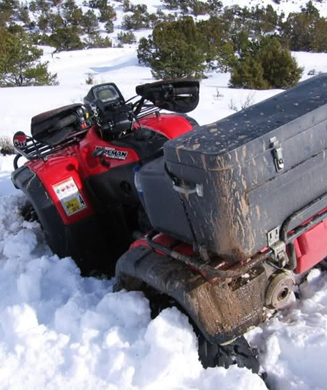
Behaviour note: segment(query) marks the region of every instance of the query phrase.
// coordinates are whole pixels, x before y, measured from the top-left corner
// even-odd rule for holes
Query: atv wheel
[[[23,219],[28,222],[32,222],[36,221],[39,222],[39,219],[37,214],[34,208],[31,203],[27,200],[26,200],[25,204],[22,209],[21,212]]]

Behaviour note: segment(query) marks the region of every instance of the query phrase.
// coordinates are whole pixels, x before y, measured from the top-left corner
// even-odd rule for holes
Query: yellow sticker
[[[77,197],[76,198],[72,198],[67,201],[64,202],[64,206],[67,211],[68,215],[71,215],[77,212],[83,208],[84,208]]]
[[[60,183],[53,186],[53,188],[61,204],[62,205],[67,216],[70,216],[86,208],[87,207],[84,200],[77,187],[72,177]]]

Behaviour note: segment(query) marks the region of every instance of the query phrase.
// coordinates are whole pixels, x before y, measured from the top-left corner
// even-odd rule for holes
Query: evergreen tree
[[[36,4],[36,8],[39,12],[40,11],[45,14],[45,13],[49,12],[51,7],[50,3],[46,0],[35,0]]]
[[[150,28],[151,26],[157,19],[156,15],[150,15],[147,11],[147,6],[143,4],[135,6],[134,5],[134,10],[132,15],[127,15],[123,18],[122,27],[127,30],[136,30],[141,29]]]
[[[40,30],[44,32],[47,32],[49,29],[49,14],[41,14],[38,19],[37,21],[37,25]]]
[[[288,49],[282,47],[281,43],[274,37],[264,37],[260,42],[259,51],[257,57],[262,66],[264,73],[264,77],[267,81],[271,89],[272,88],[279,88],[283,89],[292,87],[299,81],[304,69],[300,68]]]
[[[20,86],[57,85],[56,75],[51,75],[47,69],[47,63],[41,63],[39,60],[43,52],[32,44],[24,32],[13,33],[0,29],[0,87]]]
[[[106,38],[101,37],[99,33],[97,32],[95,32],[91,34],[90,33],[87,39],[85,40],[84,44],[86,48],[103,48],[112,47],[112,42],[109,37],[104,37]]]
[[[106,32],[108,33],[112,33],[114,30],[114,26],[113,21],[110,20],[106,22],[104,27],[105,27]]]
[[[116,19],[116,13],[113,7],[109,5],[106,6],[101,8],[99,8],[100,12],[100,19],[99,17],[100,22],[104,22],[117,20]]]
[[[128,12],[133,12],[135,11],[134,6],[129,0],[124,0],[123,3],[123,12],[127,13]]]
[[[229,36],[229,32],[221,18],[213,17],[205,21],[201,21],[196,24],[198,30],[203,36],[201,44],[203,45],[202,48],[206,54],[206,61],[210,68],[215,68],[219,69],[223,71],[227,71],[234,56],[234,46],[232,41]]]
[[[79,50],[84,48],[84,45],[77,34],[74,28],[70,27],[64,28],[58,28],[50,35],[48,39],[49,45],[54,46],[57,52],[64,51]]]
[[[35,1],[33,0],[31,2],[30,0],[29,6],[29,10],[34,13],[35,12],[37,11],[37,6]]]
[[[232,68],[231,73],[230,86],[237,88],[265,89],[274,88],[288,88],[294,86],[299,80],[303,72],[303,68],[300,68],[288,49],[284,48],[276,37],[261,37],[260,41],[251,41],[244,47]]]
[[[82,31],[79,31],[81,26],[83,22],[83,14],[82,9],[77,6],[74,0],[66,0],[66,1],[63,5],[63,18],[65,19],[66,23],[67,26],[74,27],[76,32],[82,33]]]
[[[324,42],[320,48],[321,40],[320,33],[323,28],[323,35],[326,31],[326,20],[320,17],[318,9],[314,7],[310,0],[303,9],[301,13],[290,13],[285,23],[281,23],[282,37],[284,41],[288,42],[291,50],[298,51],[324,51],[323,48],[325,47]],[[317,38],[319,39],[319,44],[316,42]],[[318,37],[314,34],[318,33]]]
[[[66,26],[66,22],[65,21],[61,16],[59,12],[57,13],[51,13],[47,15],[47,18],[48,26],[53,33],[56,29],[63,28]]]
[[[96,16],[93,11],[89,10],[83,15],[82,23],[82,27],[83,25],[85,32],[89,34],[94,32],[99,28],[99,24]]]
[[[107,0],[89,0],[87,3],[86,1],[84,5],[89,7],[93,9],[101,9],[106,8],[108,4]]]
[[[135,35],[131,32],[120,32],[122,33],[118,33],[117,37],[118,41],[122,44],[131,44],[136,42],[136,39]]]
[[[198,30],[192,18],[188,17],[177,21],[169,23],[165,22],[159,24],[154,28],[153,33],[148,39],[142,38],[138,48],[138,58],[140,63],[148,64],[151,68],[153,76],[158,79],[190,77],[200,78],[204,77],[205,64],[204,64],[206,57],[203,43],[203,36]]]
[[[26,6],[20,5],[17,10],[16,15],[17,19],[21,21],[27,27],[29,26],[31,22],[29,14],[28,7]]]
[[[0,0],[0,28],[2,27],[4,28],[13,23],[15,16],[15,14],[19,6],[19,2],[16,0]]]
[[[163,3],[165,7],[166,8],[170,10],[177,10],[179,7],[179,1],[177,0],[162,0]],[[127,1],[129,0],[124,0]]]
[[[264,78],[264,73],[262,65],[255,58],[248,54],[247,54],[236,62],[235,66],[232,69],[230,83],[229,81],[230,86],[234,88],[257,89],[269,89],[269,84]]]

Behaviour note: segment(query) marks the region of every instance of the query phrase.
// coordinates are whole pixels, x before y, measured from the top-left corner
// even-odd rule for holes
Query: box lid
[[[208,170],[217,170],[228,169],[239,163],[241,159],[245,161],[272,149],[271,140],[274,136],[281,143],[290,138],[325,120],[327,116],[327,72],[300,83],[295,87],[254,105],[214,123],[202,126],[187,134],[167,142],[164,147],[166,161],[204,168]]]

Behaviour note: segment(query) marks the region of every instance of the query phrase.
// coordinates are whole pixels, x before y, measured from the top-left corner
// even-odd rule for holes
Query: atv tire
[[[104,233],[104,229],[96,230],[97,226],[95,223],[89,227],[86,223],[83,227],[86,233],[83,239],[77,240],[80,235],[74,236],[72,231],[62,223],[60,218],[57,219],[57,223],[54,227],[48,224],[46,229],[43,225],[39,216],[29,199],[26,200],[21,210],[21,214],[25,221],[30,222],[39,222],[43,235],[52,252],[62,258],[69,256],[72,257],[76,264],[80,269],[83,276],[101,276],[106,275],[110,276],[114,275],[115,259],[120,256],[112,251],[108,255],[108,249]],[[113,252],[113,261],[110,261],[110,256]],[[57,236],[61,237],[58,240]],[[85,239],[89,237],[91,239]]]
[[[26,201],[21,211],[21,214],[25,221],[30,222],[39,222],[39,219],[35,210],[31,203],[27,200]]]

